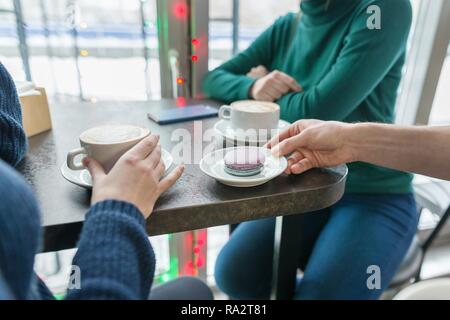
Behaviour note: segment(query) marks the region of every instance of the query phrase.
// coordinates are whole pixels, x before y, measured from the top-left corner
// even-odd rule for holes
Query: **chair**
[[[439,217],[439,221],[434,227],[431,232],[425,239],[420,239],[418,232],[415,236],[405,257],[390,284],[389,289],[399,289],[405,285],[421,281],[420,276],[424,259],[427,252],[436,239],[442,229],[445,225],[450,215],[450,182],[448,182],[419,176],[415,178],[414,188],[418,212],[421,214],[424,210],[428,210]],[[231,233],[238,226],[233,224],[230,228]]]
[[[416,234],[405,257],[396,274],[390,284],[389,289],[398,288],[408,284],[417,282],[421,280],[421,272],[424,259],[427,252],[446,223],[450,215],[450,182],[447,182],[429,178],[418,176],[415,181],[414,187],[415,189],[415,196],[419,213],[421,213],[426,209],[440,218],[438,222],[429,235],[423,240]]]
[[[394,298],[394,300],[450,300],[450,279],[446,278],[436,278],[438,279],[425,280],[407,287],[399,292]]]

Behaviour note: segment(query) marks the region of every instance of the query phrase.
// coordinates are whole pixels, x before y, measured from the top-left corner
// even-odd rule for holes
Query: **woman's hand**
[[[147,219],[153,210],[154,204],[161,194],[172,186],[183,173],[184,166],[179,166],[172,171],[168,176],[160,180],[165,171],[165,167],[161,157],[161,148],[158,144],[159,136],[155,135],[150,135],[137,144],[120,158],[109,173],[105,174],[104,170],[100,164],[94,159],[90,158],[86,158],[82,161],[91,174],[93,181],[93,190],[91,202],[93,204],[105,200],[112,199],[124,201],[134,204]]]
[[[289,155],[286,173],[298,174],[316,167],[329,167],[351,162],[356,160],[356,152],[352,146],[348,143],[351,132],[352,125],[344,123],[332,121],[327,122],[318,120],[300,120],[290,126],[278,135],[273,138],[266,146],[271,149],[273,154],[277,156],[284,156]]]
[[[247,77],[255,78],[258,79],[263,77],[267,75],[270,72],[262,65],[258,65],[260,66],[254,67],[247,73]]]
[[[290,92],[301,92],[302,90],[301,86],[297,83],[295,79],[284,73],[279,71],[275,70],[260,78],[256,81],[250,89],[250,97],[256,100],[261,101],[267,101],[272,102],[277,100],[287,93]]]

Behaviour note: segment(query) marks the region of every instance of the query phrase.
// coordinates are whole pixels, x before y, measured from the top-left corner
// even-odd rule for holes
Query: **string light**
[[[176,17],[181,19],[187,17],[188,9],[186,4],[182,2],[179,2],[175,4],[173,8],[173,12],[175,16]]]
[[[195,39],[192,39],[192,45],[194,46],[198,46],[200,42],[197,38],[193,38]]]
[[[161,279],[161,282],[166,282],[170,281],[170,275],[166,273],[162,275],[160,279]]]
[[[191,59],[193,62],[197,62],[199,58],[198,57],[197,55],[192,55]]]
[[[80,56],[85,57],[87,57],[89,55],[89,51],[85,49],[81,49],[83,50],[80,50]]]
[[[176,79],[178,85],[183,85],[184,83],[184,78],[180,77],[178,77],[177,80]]]
[[[176,100],[176,106],[178,107],[182,107],[186,106],[186,98],[184,97],[177,97]]]

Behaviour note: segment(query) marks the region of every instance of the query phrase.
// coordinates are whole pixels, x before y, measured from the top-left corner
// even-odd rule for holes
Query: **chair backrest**
[[[426,240],[422,246],[425,253],[427,251],[430,246],[431,246],[435,239],[441,231],[450,216],[450,206],[449,206],[442,216],[439,222]]]
[[[450,182],[421,176],[417,176],[414,181],[415,196],[418,208],[420,212],[424,209],[428,210],[433,214],[438,216],[439,220],[432,231],[424,241],[422,245],[423,250],[425,251],[429,248],[440,232],[446,223],[450,215]]]
[[[425,208],[437,215],[441,217],[450,205],[450,182],[421,176],[416,176],[414,183],[414,188],[416,201],[419,209]]]
[[[411,285],[405,288],[398,293],[393,299],[396,300],[450,300],[450,279],[446,278],[440,279],[434,279],[422,281]]]

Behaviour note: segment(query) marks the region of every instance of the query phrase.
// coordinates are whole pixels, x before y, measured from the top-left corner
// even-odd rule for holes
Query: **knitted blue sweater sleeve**
[[[26,153],[27,147],[27,139],[22,126],[22,118],[21,107],[15,85],[10,75],[2,64],[0,62],[0,158],[9,163],[10,165],[15,166],[22,160]]]
[[[155,269],[155,257],[145,229],[145,221],[139,210],[133,205],[126,202],[114,200],[108,200],[93,205],[87,214],[78,245],[78,250],[74,258],[71,277],[69,284],[69,290],[65,299],[148,299]]]

